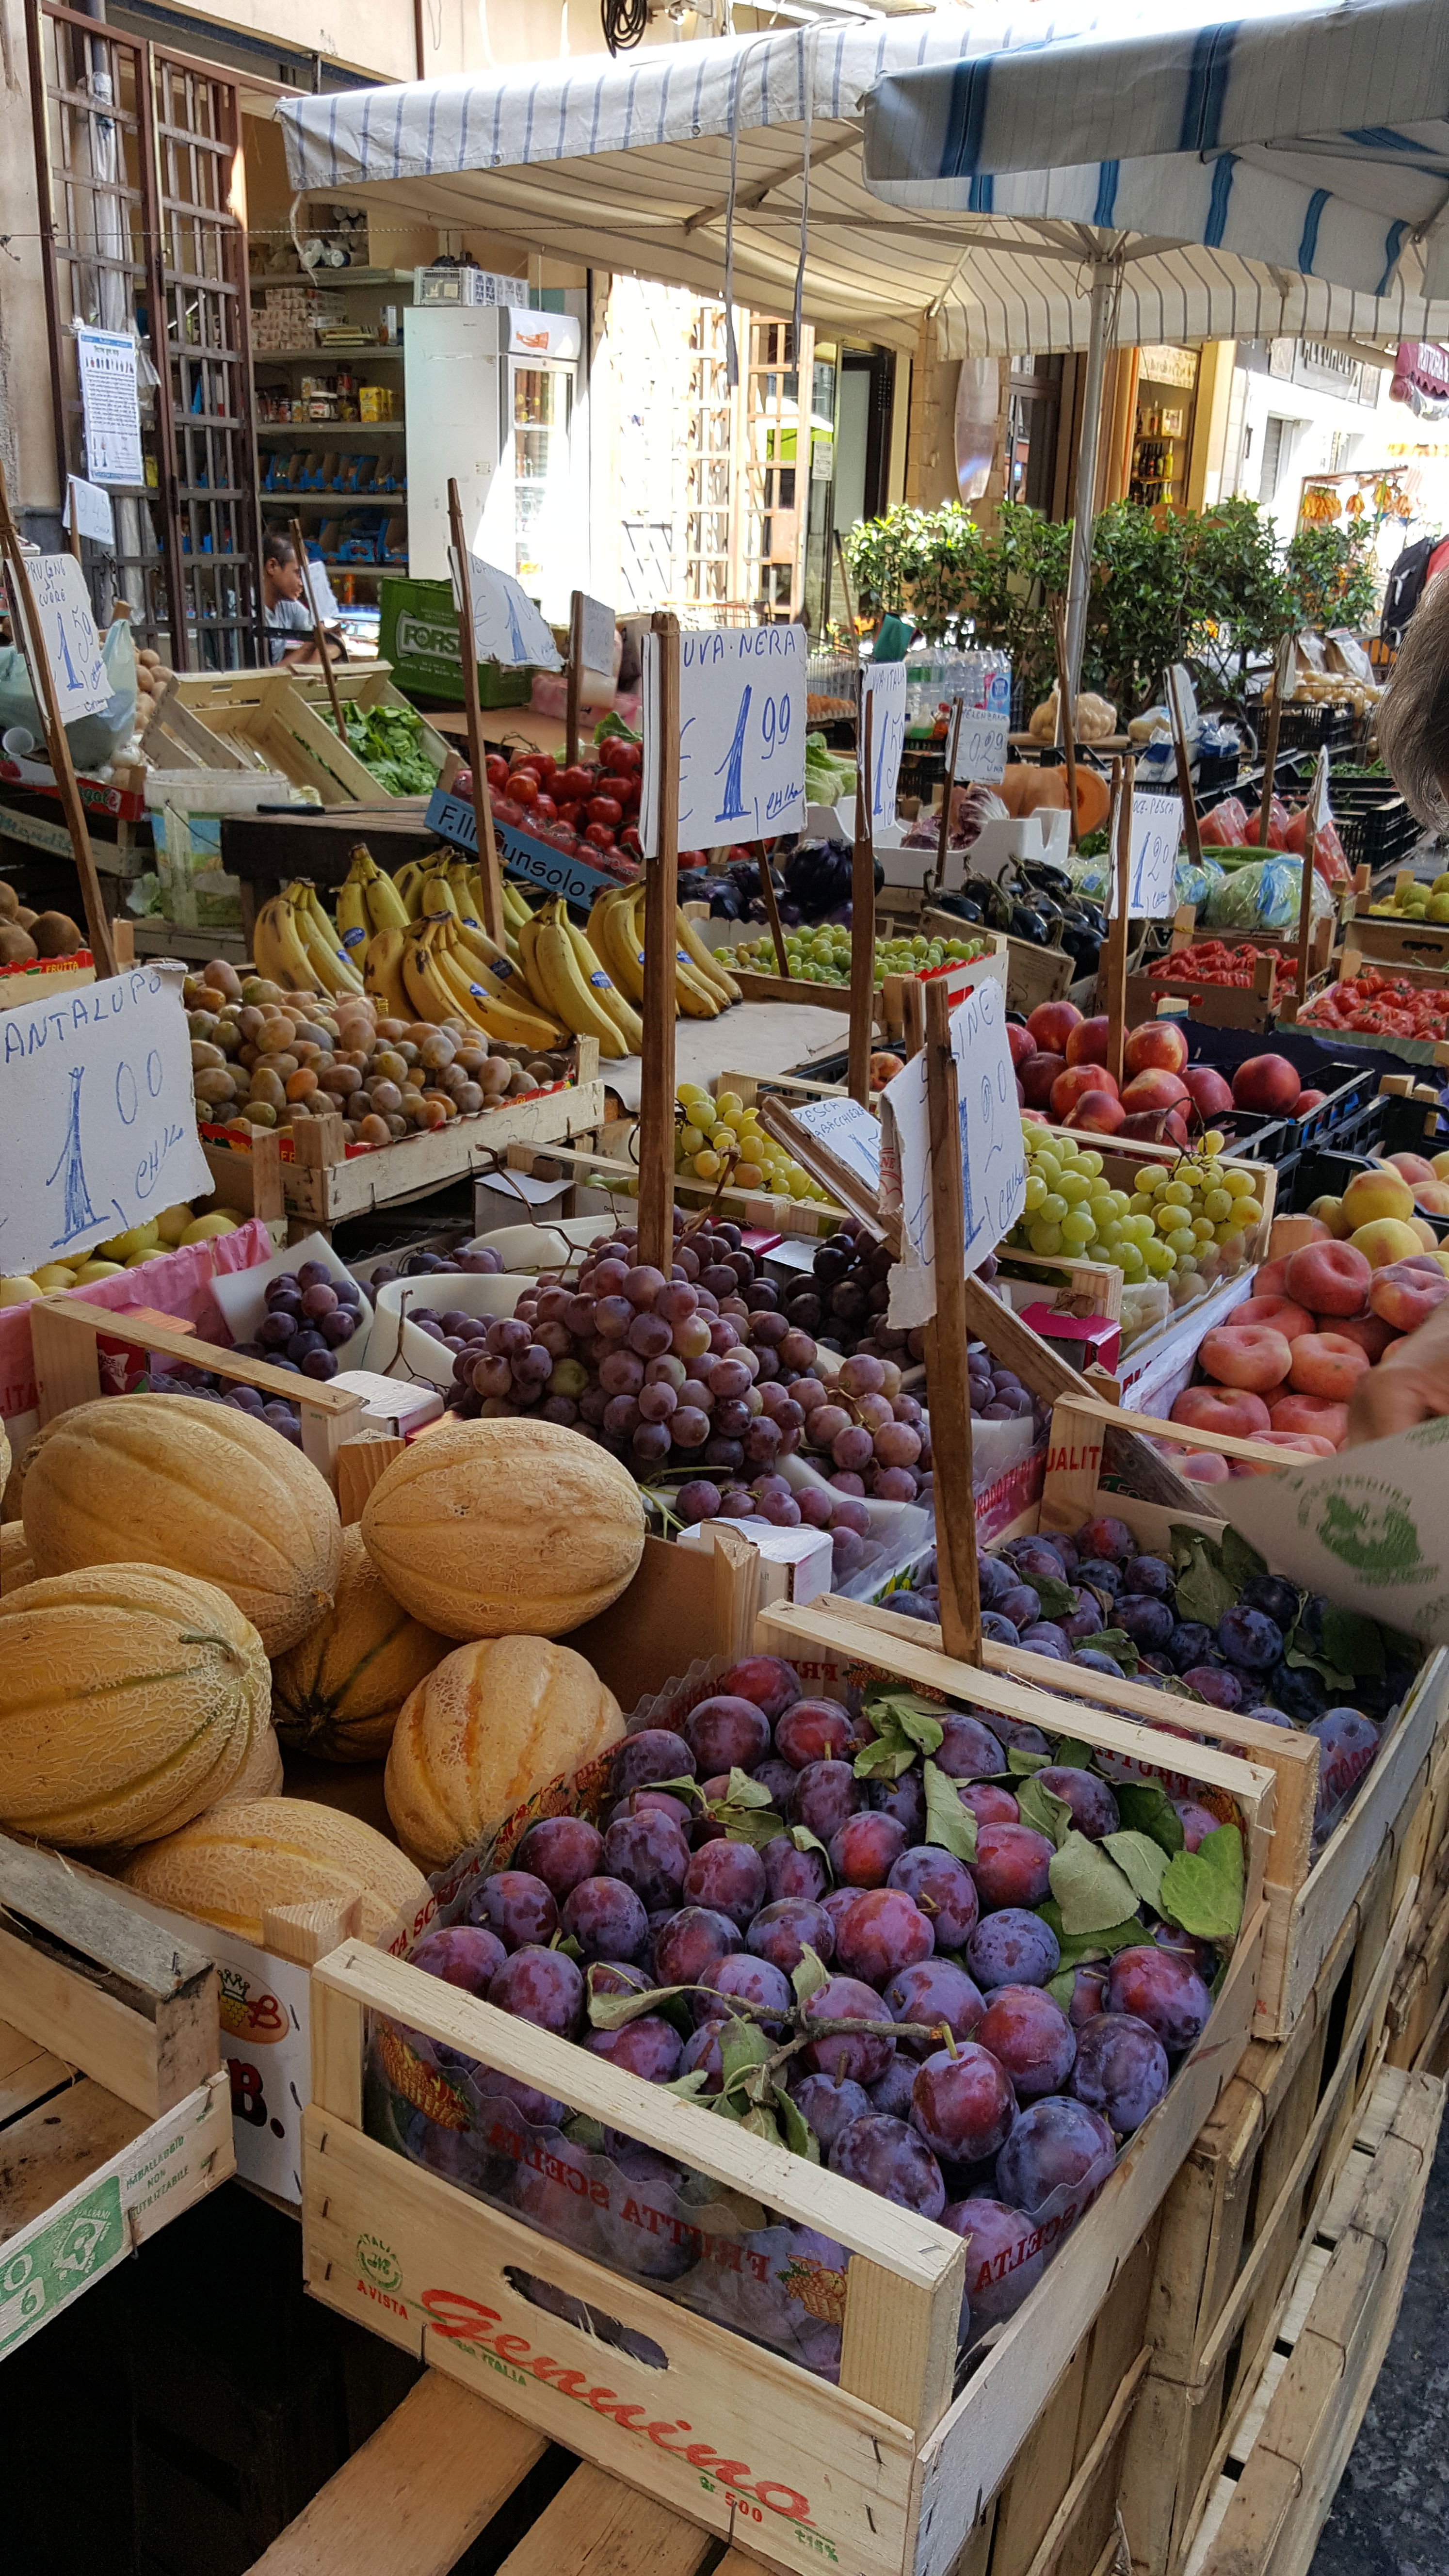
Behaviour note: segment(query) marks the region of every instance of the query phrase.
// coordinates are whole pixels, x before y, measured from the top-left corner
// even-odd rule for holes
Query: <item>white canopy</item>
[[[804,219],[803,313],[816,322],[904,346],[931,312],[943,356],[1086,348],[1091,270],[1115,249],[1122,287],[1110,328],[1121,345],[1223,337],[1432,338],[1448,332],[1449,6],[1439,0],[1304,0],[1243,10],[1231,25],[1204,23],[1201,2],[1098,12],[1029,5],[654,47],[615,62],[593,56],[514,71],[283,101],[279,108],[293,184],[448,228],[481,228],[578,263],[652,276],[777,312],[792,309]]]

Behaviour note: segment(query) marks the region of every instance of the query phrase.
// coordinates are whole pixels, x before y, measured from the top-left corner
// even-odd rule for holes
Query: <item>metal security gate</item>
[[[110,31],[105,25],[47,0],[27,20],[59,473],[86,472],[74,333],[77,322],[137,335],[146,482],[144,491],[114,494],[116,593],[130,601],[135,625],[181,668],[225,669],[263,660],[240,114],[235,82],[223,71]]]

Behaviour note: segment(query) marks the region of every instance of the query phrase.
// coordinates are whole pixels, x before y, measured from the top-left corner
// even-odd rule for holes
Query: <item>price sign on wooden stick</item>
[[[4,563],[17,633],[42,716],[47,752],[57,785],[81,887],[88,939],[97,977],[113,978],[118,971],[109,920],[106,914],[53,673],[24,555],[12,516],[3,466],[0,462],[0,557]],[[73,557],[60,559],[71,566]]]
[[[324,673],[334,724],[339,738],[344,744],[348,738],[331,658],[326,643],[312,585],[311,569],[300,520],[295,518],[290,523],[290,534],[302,582],[305,604],[311,621],[315,648]]]
[[[638,1258],[669,1275],[673,1259],[675,1052],[680,750],[680,628],[674,614],[656,613],[652,629],[657,651],[657,748],[658,776],[657,849],[645,866],[643,1029],[638,1147]]]
[[[501,876],[488,787],[479,694],[470,555],[464,540],[460,495],[456,478],[448,479],[450,529],[458,599],[459,639],[478,864],[486,933],[498,948],[506,949],[506,918],[503,905]]]
[[[957,699],[951,717],[944,777],[942,806],[934,884],[937,890],[943,886],[948,846],[951,809],[965,701]]]
[[[1318,753],[1313,787],[1309,801],[1309,812],[1303,857],[1298,930],[1295,993],[1300,1011],[1306,1001],[1313,925],[1313,899],[1316,880],[1316,868],[1313,855],[1318,833],[1329,816],[1328,755],[1325,748]]]
[[[787,980],[791,979],[792,972],[787,953],[771,866],[772,841],[758,843],[758,868],[761,890],[781,976]]]
[[[1198,820],[1192,784],[1186,725],[1178,666],[1173,665],[1165,672],[1165,691],[1174,743],[1177,778],[1182,800],[1184,830],[1189,857],[1194,867],[1201,867],[1202,855]]]
[[[867,782],[872,774],[875,704],[873,696],[866,693],[862,714],[862,737],[857,765],[856,813],[852,860],[852,924],[847,1087],[852,1098],[864,1105],[869,1103],[875,967],[875,918],[874,853]]]
[[[948,998],[943,985],[932,982],[925,987],[925,1055],[936,1294],[935,1313],[926,1331],[942,1638],[947,1655],[980,1665],[982,1656],[968,1371],[968,1329],[964,1288],[965,1238],[960,1104]]]

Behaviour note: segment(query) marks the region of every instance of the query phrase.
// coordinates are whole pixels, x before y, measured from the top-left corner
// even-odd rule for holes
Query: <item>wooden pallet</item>
[[[257,2563],[253,2576],[444,2576],[475,2539],[502,2576],[693,2576],[718,2545],[709,2527],[547,2442],[544,2437],[435,2367]],[[1144,2331],[1156,2229],[1132,2251],[1004,2484],[983,2510],[957,2562],[957,2576],[1094,2576],[1115,2552],[1117,2474],[1131,2410],[1147,2361]],[[743,2499],[715,2576],[750,2576],[754,2527]]]
[[[15,2352],[69,2303],[233,2171],[230,2083],[222,2062],[216,1973],[209,1960],[146,1924],[99,1879],[53,1854],[0,1837],[0,1985],[6,2018],[0,2025],[0,2358]]]
[[[1194,2534],[1269,2355],[1298,2258],[1316,2233],[1384,2064],[1390,1989],[1406,1941],[1413,1904],[1412,1882],[1393,1916],[1394,1858],[1386,1851],[1327,1957],[1289,2041],[1252,2044],[1185,2162],[1166,2200],[1149,2317],[1151,2358],[1127,2444],[1122,2499],[1134,2567],[1146,2576],[1179,2576]]]
[[[1254,2401],[1234,2433],[1224,2468],[1186,2565],[1185,2576],[1306,2576],[1393,2332],[1411,2258],[1444,2104],[1444,2084],[1432,2075],[1384,2073],[1364,2114],[1339,2185],[1300,2261]]]

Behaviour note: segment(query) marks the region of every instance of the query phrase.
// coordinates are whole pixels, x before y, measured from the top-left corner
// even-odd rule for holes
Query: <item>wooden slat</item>
[[[582,2465],[506,2560],[499,2576],[692,2576],[712,2546],[709,2534],[627,2487],[597,2467]]]
[[[147,2117],[97,2083],[84,2078],[56,2101],[43,2103],[0,2133],[0,2245],[11,2239],[142,2134],[149,2124]]]
[[[255,2576],[445,2576],[547,2448],[545,2439],[439,2372],[432,2370],[255,2563]]]

